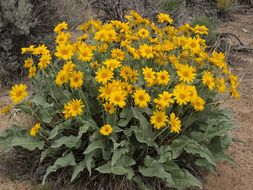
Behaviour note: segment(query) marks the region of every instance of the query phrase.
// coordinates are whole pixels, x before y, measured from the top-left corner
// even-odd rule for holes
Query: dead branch
[[[233,37],[238,41],[240,45],[244,46],[244,43],[240,40],[238,36],[232,33],[221,33],[220,36],[220,38],[228,38]]]

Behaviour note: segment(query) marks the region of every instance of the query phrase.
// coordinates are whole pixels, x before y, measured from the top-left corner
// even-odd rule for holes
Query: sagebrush
[[[0,49],[0,83],[3,83],[5,85],[10,83],[14,79],[24,75],[22,64],[23,63],[20,49],[25,46],[28,45],[32,38],[38,42],[42,40],[41,39],[46,33],[48,35],[57,21],[56,17],[53,15],[55,10],[51,5],[51,1],[44,0],[40,1],[30,0],[1,0],[0,5],[0,42],[1,40]]]

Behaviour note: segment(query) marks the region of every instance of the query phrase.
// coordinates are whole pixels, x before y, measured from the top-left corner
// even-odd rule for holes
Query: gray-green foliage
[[[183,1],[173,0],[162,0],[161,3],[161,8],[166,11],[170,13],[172,13],[179,10],[181,7]]]
[[[22,65],[22,60],[20,54],[21,53],[20,49],[28,45],[30,40],[34,41],[33,37],[37,39],[38,43],[46,32],[47,33],[52,30],[52,27],[55,23],[57,21],[53,15],[54,10],[51,6],[51,1],[41,0],[43,1],[27,0],[1,0],[0,3],[0,54],[0,83],[7,84],[11,78],[12,79],[19,77],[23,74]]]
[[[87,118],[83,118],[77,123],[82,123],[82,126],[73,130],[70,120],[62,122],[60,120],[53,130],[48,129],[43,132],[47,136],[33,138],[29,136],[25,129],[14,127],[1,134],[0,139],[0,145],[9,145],[6,150],[6,146],[2,146],[4,151],[8,150],[12,147],[20,146],[29,150],[33,150],[37,147],[41,152],[41,163],[44,164],[52,163],[47,169],[43,181],[44,184],[48,176],[58,170],[65,168],[69,168],[71,181],[79,177],[82,172],[88,171],[90,175],[98,172],[104,174],[121,175],[126,176],[127,180],[132,180],[142,188],[146,189],[153,184],[151,179],[150,184],[143,183],[143,178],[151,178],[159,179],[169,187],[179,189],[183,189],[194,186],[202,188],[200,181],[190,171],[196,166],[200,167],[209,171],[215,171],[215,165],[219,162],[225,160],[231,163],[235,163],[232,159],[224,153],[232,141],[230,131],[234,126],[232,122],[230,112],[213,107],[209,108],[189,120],[184,121],[184,127],[189,123],[192,126],[170,143],[161,143],[161,139],[164,138],[163,134],[156,136],[145,116],[146,114],[150,114],[148,109],[141,109],[137,108],[127,109],[123,109],[120,115],[121,118],[120,127],[115,126],[113,135],[109,137],[110,141],[101,136],[97,131],[98,127],[94,121]],[[42,114],[47,111],[51,114],[50,108],[52,105],[39,98],[34,98],[32,101],[35,106],[44,108]],[[125,127],[131,123],[131,128]],[[28,113],[30,108],[27,107]],[[40,113],[39,109],[36,113]]]

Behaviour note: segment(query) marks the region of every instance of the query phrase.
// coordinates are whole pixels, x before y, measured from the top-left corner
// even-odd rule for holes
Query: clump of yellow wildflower
[[[117,114],[116,119],[120,112],[126,108],[151,109],[153,114],[149,119],[150,123],[157,129],[168,127],[172,133],[179,133],[181,129],[181,119],[175,115],[183,116],[177,110],[191,109],[197,113],[203,111],[206,105],[206,93],[212,92],[223,93],[228,92],[236,98],[240,97],[237,89],[239,85],[238,78],[229,71],[224,54],[220,52],[214,51],[210,54],[206,51],[206,41],[200,37],[208,34],[208,27],[199,25],[193,26],[186,24],[178,27],[172,26],[173,20],[168,14],[160,13],[156,17],[159,25],[141,16],[132,10],[126,17],[127,22],[114,21],[104,24],[96,20],[87,21],[79,27],[83,34],[75,42],[71,42],[71,34],[67,31],[68,25],[65,21],[55,27],[56,39],[55,57],[60,61],[52,65],[52,56],[47,46],[43,44],[36,46],[32,45],[26,48],[22,48],[22,54],[29,52],[40,59],[29,58],[25,60],[24,66],[29,72],[29,77],[33,78],[38,74],[53,78],[54,84],[65,93],[69,92],[73,99],[65,104],[63,113],[65,119],[74,118],[82,114],[84,106],[83,102],[88,100],[88,96],[92,95],[94,100],[88,102],[92,109],[101,109],[102,118],[108,114]],[[21,101],[27,96],[25,85],[12,87],[11,98],[15,104]],[[110,134],[112,129],[107,124],[100,129],[100,133],[104,135]],[[92,116],[89,106],[86,111]],[[95,101],[97,105],[92,105]]]

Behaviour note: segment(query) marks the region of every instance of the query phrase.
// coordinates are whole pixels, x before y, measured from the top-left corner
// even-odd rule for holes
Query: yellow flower
[[[138,70],[132,69],[132,70],[131,74],[130,79],[131,82],[135,82],[139,79],[138,78],[139,73],[138,75]]]
[[[103,66],[104,67],[99,68],[97,72],[96,71],[96,75],[95,78],[97,82],[104,84],[106,83],[113,78],[113,71],[110,69]]]
[[[191,103],[194,107],[195,110],[198,111],[203,111],[204,110],[205,100],[204,100],[200,97],[196,96],[192,98]]]
[[[227,75],[229,75],[229,79],[232,87],[235,88],[237,88],[239,86],[238,77],[230,73]]]
[[[224,53],[221,52],[219,53],[215,51],[213,51],[212,55],[213,56],[208,59],[208,60],[219,68],[222,69],[224,69],[226,66],[225,60],[225,56]]]
[[[186,105],[190,100],[189,94],[187,90],[187,86],[182,84],[177,84],[179,85],[176,85],[173,91],[174,99],[175,99],[177,104],[182,105]]]
[[[150,119],[151,124],[153,124],[154,128],[157,129],[164,128],[166,126],[166,122],[168,122],[168,117],[165,112],[161,111],[154,111],[154,112]]]
[[[21,54],[28,53],[32,53],[33,52],[35,48],[34,47],[36,46],[32,45],[28,46],[30,47],[25,48],[21,48]]]
[[[38,47],[34,48],[33,54],[36,55],[43,55],[50,54],[50,52],[45,44],[41,44],[43,45],[39,45]]]
[[[90,67],[91,69],[95,69],[99,67],[100,66],[98,62],[96,61],[90,63]]]
[[[56,38],[56,40],[55,40],[57,44],[64,44],[68,42],[69,42],[70,37],[71,37],[70,33],[66,33],[63,32],[59,33],[59,34]]]
[[[145,92],[145,90],[141,89],[137,90],[136,91],[133,95],[134,101],[136,106],[138,106],[142,108],[147,107],[149,102],[150,102],[151,98],[148,93]]]
[[[148,30],[144,28],[140,28],[138,32],[138,36],[141,38],[145,38],[149,37],[149,31]]]
[[[144,58],[149,59],[154,57],[153,49],[152,46],[146,45],[148,44],[144,44],[140,46],[139,49],[140,55]]]
[[[1,116],[3,113],[3,115],[8,113],[12,107],[12,104],[6,106],[2,108],[1,107],[0,114]]]
[[[62,86],[63,84],[68,82],[69,76],[67,72],[65,71],[67,70],[60,70],[57,75],[56,80],[55,78],[55,82],[58,86]]]
[[[102,63],[105,65],[109,68],[113,70],[121,66],[121,62],[116,59],[107,59]]]
[[[176,116],[173,112],[172,114],[171,112],[169,121],[170,127],[170,131],[173,133],[179,133],[181,130],[181,122],[179,118],[177,117]]]
[[[56,48],[55,56],[60,59],[69,60],[71,59],[74,54],[73,51],[73,46],[69,44],[65,45],[66,44],[59,44]]]
[[[216,80],[218,82],[216,84],[218,92],[223,93],[226,91],[226,83],[224,78],[221,78]]]
[[[117,59],[121,61],[123,61],[125,57],[125,54],[121,49],[115,48],[113,49],[112,49],[111,53],[111,57]]]
[[[185,87],[189,97],[191,98],[197,96],[197,91],[195,86],[192,86],[189,85],[185,86]]]
[[[189,50],[194,54],[199,54],[197,53],[201,52],[201,48],[200,41],[199,39],[189,37],[189,39],[188,37],[184,46],[183,44],[183,49],[185,50]]]
[[[142,69],[145,81],[146,81],[148,86],[151,86],[155,84],[155,74],[156,74],[153,70],[152,68],[146,67]]]
[[[74,100],[72,100],[64,105],[64,109],[63,113],[65,118],[67,119],[73,117],[75,117],[82,114],[84,106],[82,100],[72,99]]]
[[[154,103],[156,103],[156,107],[160,109],[161,110],[165,109],[165,108],[169,107],[170,102],[171,103],[174,103],[174,100],[172,98],[173,94],[171,94],[168,92],[165,91],[161,94],[159,94],[159,98],[154,99]]]
[[[27,68],[28,69],[33,66],[33,59],[31,58],[29,58],[25,60],[24,63],[24,68]]]
[[[115,112],[116,109],[115,108],[113,105],[113,104],[106,102],[108,103],[103,104],[104,110],[109,113],[111,114]]]
[[[47,67],[47,65],[49,65],[51,61],[51,55],[49,54],[45,54],[43,55],[42,55],[38,64],[38,65],[41,70]]]
[[[75,71],[77,72],[72,72],[70,78],[70,87],[73,88],[80,88],[82,86],[83,82],[83,73],[80,71]]]
[[[208,32],[208,28],[205,26],[201,26],[197,24],[193,29],[192,29],[195,34],[200,34],[201,35],[206,34],[207,36]]]
[[[39,131],[40,127],[41,129],[41,124],[40,123],[36,123],[31,129],[30,132],[30,136],[36,136]]]
[[[215,81],[214,77],[212,73],[207,71],[204,71],[202,78],[202,83],[209,88],[209,90],[213,91],[211,90],[213,90],[215,86],[215,82],[213,81]]]
[[[159,13],[158,16],[158,22],[162,23],[165,22],[169,22],[167,23],[171,24],[173,23],[173,19],[167,14],[163,13]]]
[[[161,65],[166,65],[168,62],[168,56],[164,53],[162,53],[156,56],[157,57],[155,61],[157,61],[155,62]]]
[[[29,78],[32,78],[36,76],[36,72],[37,70],[35,66],[31,66],[29,69]]]
[[[110,30],[103,29],[97,32],[96,33],[94,37],[94,39],[98,41],[107,42],[109,43],[117,40],[117,35],[114,29],[108,29]]]
[[[76,65],[71,61],[66,62],[63,66],[63,69],[61,70],[63,70],[67,73],[71,73],[75,67]]]
[[[105,44],[102,44],[98,46],[97,47],[97,51],[100,53],[105,53],[107,51],[108,47],[109,47],[107,43],[103,43]]]
[[[91,61],[91,60],[93,57],[92,49],[90,47],[83,45],[82,44],[79,48],[79,54],[78,59],[85,62],[90,61]]]
[[[161,70],[163,71],[156,72],[156,76],[157,84],[160,85],[168,85],[169,81],[170,81],[170,77],[168,72],[165,70]]]
[[[113,131],[113,129],[110,124],[105,124],[107,125],[104,125],[101,127],[99,131],[101,135],[107,136],[111,134]]]
[[[63,22],[59,24],[54,28],[54,32],[58,34],[62,32],[62,30],[64,30],[68,29],[68,24],[65,22]]]
[[[109,102],[115,106],[120,106],[118,107],[122,108],[126,106],[126,96],[124,92],[117,90],[119,91],[114,91],[111,93],[109,98]]]
[[[121,66],[120,75],[123,79],[127,81],[127,80],[131,78],[132,74],[132,70],[130,66],[123,66],[122,68]]]
[[[27,86],[24,84],[18,84],[20,85],[16,85],[12,86],[12,88],[10,92],[10,96],[11,100],[15,103],[19,103],[24,100],[25,97],[28,96],[27,90],[26,92]]]
[[[235,87],[231,87],[230,90],[230,92],[234,98],[239,99],[240,99],[240,95],[236,88]]]
[[[180,64],[180,66],[178,68],[177,73],[179,77],[179,81],[190,83],[193,82],[194,78],[195,80],[196,73],[196,69],[192,66]]]
[[[113,83],[109,83],[103,86],[100,86],[99,90],[100,94],[99,96],[105,100],[108,100],[110,96],[113,91],[117,90],[117,87],[112,84]]]

